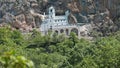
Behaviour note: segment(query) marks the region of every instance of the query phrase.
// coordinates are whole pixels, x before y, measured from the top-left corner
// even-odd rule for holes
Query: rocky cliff
[[[118,24],[119,22],[118,20],[120,16],[120,1],[118,0],[0,0],[0,22],[1,24],[6,23],[10,24],[13,27],[21,30],[22,31],[30,31],[34,28],[40,27],[38,26],[42,23],[41,21],[41,17],[36,15],[31,14],[30,9],[34,10],[35,13],[42,14],[45,12],[47,12],[48,6],[49,8],[52,4],[54,6],[57,11],[57,15],[62,14],[67,10],[70,10],[69,21],[70,24],[83,23],[93,23],[95,27],[98,31],[101,29],[102,29],[104,33],[104,29],[110,29],[110,31],[114,31],[118,29],[120,29]]]

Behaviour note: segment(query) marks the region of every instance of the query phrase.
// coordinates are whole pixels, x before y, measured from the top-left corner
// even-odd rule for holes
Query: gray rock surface
[[[37,13],[40,14],[44,14],[42,13],[47,12],[48,6],[49,8],[52,4],[55,7],[57,14],[63,14],[66,10],[70,10],[69,22],[72,24],[75,24],[79,22],[80,24],[80,22],[85,23],[92,23],[96,25],[101,26],[101,24],[110,23],[112,22],[115,26],[117,24],[115,23],[119,21],[116,21],[120,16],[120,0],[0,0],[0,23],[15,23],[16,22],[20,24],[21,23],[23,23],[34,28],[39,27],[39,26],[42,22],[41,23],[41,18],[37,16],[33,16],[30,12],[31,8],[32,9]],[[110,20],[106,22],[106,17],[110,18],[108,19]],[[120,26],[117,26],[117,28],[120,27]],[[16,18],[19,17],[19,19]],[[15,24],[11,25],[13,26]]]

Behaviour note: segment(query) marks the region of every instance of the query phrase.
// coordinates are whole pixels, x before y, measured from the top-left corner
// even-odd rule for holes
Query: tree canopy
[[[65,37],[64,35],[57,35],[51,36],[51,34],[50,34],[43,36],[42,36],[40,32],[34,30],[32,33],[28,34],[23,34],[21,33],[17,30],[10,30],[10,28],[4,27],[5,28],[0,28],[0,66],[2,66],[4,68],[25,68],[29,67],[30,68],[119,68],[120,66],[120,41],[120,32],[118,32],[114,33],[109,36],[105,37],[98,37],[93,41],[83,39],[78,39],[76,35],[73,33],[71,33],[69,37]],[[28,60],[29,59],[31,60]]]

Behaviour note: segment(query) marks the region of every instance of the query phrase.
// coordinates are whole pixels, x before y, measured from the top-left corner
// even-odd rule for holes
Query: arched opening
[[[58,32],[59,31],[55,30],[55,34],[58,34]]]
[[[70,30],[66,29],[66,35],[69,35],[69,31]]]
[[[52,8],[50,11],[51,12],[53,12]]]
[[[63,33],[65,31],[62,29],[61,28],[60,33]]]
[[[78,37],[78,29],[77,28],[73,28],[72,30],[71,28],[71,32],[74,32]]]
[[[59,30],[55,30],[53,33],[53,37],[57,36],[59,32],[57,31]]]

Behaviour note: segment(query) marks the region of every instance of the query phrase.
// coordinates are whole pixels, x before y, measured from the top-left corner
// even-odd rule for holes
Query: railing
[[[73,24],[63,25],[55,26],[55,29],[57,26],[57,28],[61,27],[59,28],[66,27],[79,27],[85,25],[85,23],[79,23],[77,24]],[[54,27],[53,26],[53,28],[54,28]]]

